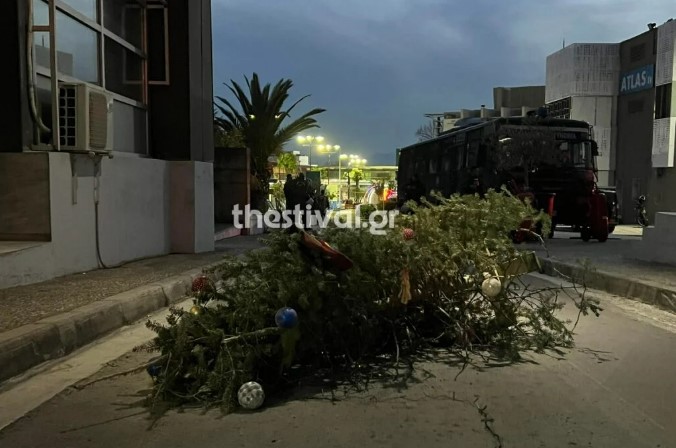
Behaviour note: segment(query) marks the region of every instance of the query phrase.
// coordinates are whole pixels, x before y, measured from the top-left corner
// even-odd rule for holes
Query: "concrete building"
[[[616,185],[624,222],[633,222],[634,217],[632,208],[634,199],[643,194],[647,194],[648,184],[652,176],[652,139],[653,133],[655,94],[654,71],[656,59],[657,29],[653,29],[620,43],[620,58],[621,74],[619,79],[617,108]]]
[[[5,96],[0,113],[0,214],[0,288],[39,281],[62,275],[169,253],[193,253],[214,250],[213,143],[213,96],[210,0],[113,0],[85,1],[5,0],[0,3],[0,31],[4,53],[3,75]]]
[[[567,118],[586,121],[594,127],[594,136],[599,146],[598,168],[599,172],[599,184],[603,186],[615,186],[616,130],[615,116],[620,68],[620,44],[606,44],[580,43],[570,45],[547,57],[546,64],[546,85],[545,100],[551,117]]]
[[[480,109],[462,109],[458,111],[446,112],[438,115],[442,121],[441,132],[445,132],[453,128],[462,119],[499,117],[524,116],[529,112],[533,111],[545,104],[545,86],[523,86],[521,87],[494,87],[493,92],[494,105],[492,109],[488,108],[483,104]]]

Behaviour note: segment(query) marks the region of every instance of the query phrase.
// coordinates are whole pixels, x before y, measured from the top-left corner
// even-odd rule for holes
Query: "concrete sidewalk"
[[[258,236],[239,236],[216,242],[216,252],[192,255],[172,255],[144,260],[127,264],[119,268],[95,271],[67,276],[36,284],[22,286],[0,290],[0,383],[46,361],[61,357],[115,330],[145,318],[149,313],[176,303],[188,295],[193,279],[219,263],[226,254],[238,255],[263,246]]]
[[[640,230],[622,228],[618,234],[613,234],[604,244],[596,241],[583,242],[576,233],[556,232],[554,239],[547,241],[547,251],[538,244],[528,244],[522,248],[535,250],[541,260],[545,273],[551,276],[565,277],[571,279],[576,283],[584,283],[587,287],[652,305],[668,311],[676,313],[676,266],[667,265],[642,261],[632,258],[632,242],[640,239]],[[590,263],[592,271],[588,271],[582,266],[586,260]]]

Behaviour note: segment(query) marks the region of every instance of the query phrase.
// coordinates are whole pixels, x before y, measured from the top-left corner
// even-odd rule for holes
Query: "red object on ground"
[[[332,267],[342,271],[348,270],[353,267],[353,261],[339,251],[332,248],[328,243],[313,236],[303,230],[301,244],[305,247],[320,254]]]
[[[211,289],[211,283],[210,279],[206,276],[203,275],[193,280],[192,287],[192,291],[195,292],[203,292],[208,290]]]
[[[409,240],[413,239],[415,237],[415,233],[412,229],[408,228],[407,228],[403,230],[403,233],[404,239]]]
[[[609,225],[607,213],[607,203],[605,195],[595,193],[590,196],[589,205],[590,205],[589,210],[590,215],[589,217],[592,236],[601,242],[605,242],[608,238],[609,232],[608,224]]]

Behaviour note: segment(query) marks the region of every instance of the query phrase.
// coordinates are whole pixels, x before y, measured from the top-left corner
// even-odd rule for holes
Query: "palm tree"
[[[289,152],[282,152],[278,157],[277,167],[278,166],[280,181],[281,179],[281,173],[282,169],[288,173],[297,169],[297,160],[295,155]]]
[[[324,109],[315,108],[287,124],[283,125],[284,120],[290,117],[290,112],[303,100],[310,96],[305,95],[285,110],[284,103],[289,97],[289,91],[294,84],[291,80],[281,79],[273,88],[269,83],[262,87],[258,76],[255,72],[250,80],[245,76],[247,93],[239,84],[232,80],[230,85],[226,85],[236,99],[237,106],[221,96],[216,99],[223,105],[215,105],[222,115],[215,118],[216,125],[225,132],[240,130],[244,142],[251,152],[252,170],[262,187],[257,198],[252,198],[252,202],[260,209],[264,207],[269,188],[269,179],[271,175],[268,161],[269,157],[280,153],[286,143],[305,130],[319,126],[313,117],[325,111]]]

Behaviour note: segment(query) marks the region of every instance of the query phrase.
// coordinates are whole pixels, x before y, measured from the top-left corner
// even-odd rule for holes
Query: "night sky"
[[[213,20],[215,95],[227,95],[224,83],[233,79],[241,84],[256,71],[265,83],[274,83],[283,78],[292,78],[291,102],[307,94],[313,95],[296,108],[296,112],[318,106],[328,110],[318,117],[321,127],[308,133],[323,136],[332,144],[339,144],[346,153],[360,154],[371,164],[394,164],[396,148],[415,143],[415,130],[426,121],[424,113],[437,113],[465,108],[492,107],[492,87],[497,86],[544,85],[545,57],[563,47],[561,43],[618,42],[648,30],[647,24],[653,22],[660,25],[676,14],[676,4],[671,0],[630,1],[618,0],[571,0],[549,1],[527,0],[477,0],[471,1],[429,0],[212,0]],[[292,141],[286,149],[298,149]],[[321,162],[316,155],[312,163]]]

